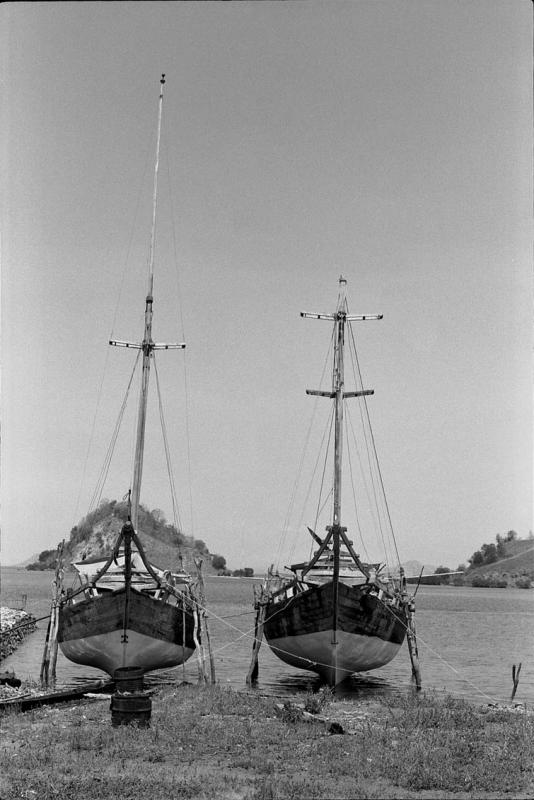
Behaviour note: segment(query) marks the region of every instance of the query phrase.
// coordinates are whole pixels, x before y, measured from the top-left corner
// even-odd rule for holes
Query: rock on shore
[[[22,610],[18,610],[5,607],[0,607],[0,661],[15,651],[24,638],[36,629],[36,620],[32,615]]]

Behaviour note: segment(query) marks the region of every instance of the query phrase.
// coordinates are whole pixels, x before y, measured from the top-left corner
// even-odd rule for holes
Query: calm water
[[[479,589],[424,586],[418,590],[416,619],[423,685],[461,697],[482,702],[509,702],[512,686],[512,664],[523,663],[515,701],[534,703],[534,592],[529,590]],[[207,578],[206,585],[210,632],[217,682],[243,690],[251,656],[254,619],[252,579]],[[34,572],[13,568],[1,568],[1,605],[22,608],[22,596],[27,595],[25,610],[38,618],[47,616],[50,610],[52,573]],[[351,678],[343,688],[343,695],[352,696],[406,690],[410,685],[410,662],[406,644],[397,657],[386,667]],[[289,667],[272,654],[264,642],[260,651],[259,692],[276,695],[318,687],[318,679],[311,673]],[[14,670],[19,677],[38,679],[48,621],[43,620],[17,651],[2,662],[2,669]],[[71,663],[59,651],[57,667],[58,684],[66,687],[105,677],[101,671]],[[147,683],[157,683],[164,679],[197,681],[197,663],[194,655],[184,666],[153,674],[147,679]]]

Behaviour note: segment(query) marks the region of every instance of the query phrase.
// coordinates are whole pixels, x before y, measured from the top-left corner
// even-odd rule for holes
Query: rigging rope
[[[358,506],[356,498],[353,475],[352,463],[350,447],[347,447],[347,451],[353,498],[356,522],[356,526],[358,531],[361,544],[368,562],[370,559],[369,554],[367,550],[364,538],[362,534],[362,530],[359,517]],[[347,437],[348,439],[348,421],[352,424],[350,418],[350,413],[347,404],[345,404],[346,408],[346,413],[344,418]],[[356,445],[356,449],[359,458],[359,450]],[[364,485],[366,486],[365,477],[364,479]]]
[[[142,188],[145,182],[149,164],[150,157],[150,153],[153,143],[153,136],[152,134],[146,146],[145,160],[145,164],[138,189],[136,205],[129,237],[126,253],[123,264],[116,305],[115,306],[110,335],[109,339],[115,339],[114,332],[120,303],[124,287],[126,270],[130,259],[134,234],[138,227],[137,220],[143,194]]]
[[[360,470],[367,498],[375,526],[376,526],[381,539],[384,556],[388,560],[388,550],[383,530],[381,517],[379,500],[377,496],[376,485],[372,462],[370,456],[367,438],[364,436],[366,447],[368,470],[364,470],[360,450],[356,447],[360,466]],[[354,430],[350,413],[346,413],[354,441],[356,442],[356,435]],[[373,499],[371,499],[371,493],[366,475],[368,471],[372,490]]]
[[[173,508],[173,517],[177,532],[182,530],[179,508],[176,492],[170,451],[164,414],[162,397],[160,388],[159,375],[157,368],[155,353],[153,359],[157,390],[159,413],[161,426],[168,474],[171,494],[171,500]]]
[[[251,636],[255,639],[256,628],[252,628],[244,632],[235,626],[225,621],[227,619],[239,616],[244,616],[254,612],[250,611],[224,617],[219,616],[197,601],[196,604],[200,610],[207,614],[207,616],[217,620],[240,634],[238,638],[224,644],[212,651],[214,656],[243,639]],[[467,683],[481,695],[492,702],[496,702],[495,698],[485,692],[469,679],[465,677],[449,662],[436,651],[417,633],[417,642],[420,643],[443,663],[461,679]],[[304,658],[301,659],[307,663],[321,666],[330,666],[330,665]],[[407,627],[403,620],[396,616],[390,607],[383,603],[379,597],[379,599],[384,605],[406,629]],[[268,643],[269,648],[281,653],[287,653],[287,651]],[[184,601],[184,605],[191,601],[182,593],[178,592]],[[33,620],[36,622],[49,619],[50,615]],[[278,611],[268,617],[265,621],[272,619]],[[20,627],[28,626],[28,623],[23,623]],[[349,674],[353,673],[346,670]]]
[[[141,188],[146,176],[149,160],[149,145],[147,145],[145,156],[145,165],[137,194],[137,200],[125,256],[123,263],[117,299],[112,320],[111,331],[109,339],[113,339],[115,326],[121,297],[124,284],[124,279],[131,252],[134,233],[136,229],[136,220],[138,215],[142,193]],[[90,451],[92,446],[96,424],[96,420],[100,406],[102,395],[102,390],[109,359],[109,349],[106,349],[106,356],[98,392],[96,405],[88,444],[82,470],[82,475],[74,512],[74,523],[78,520],[80,501],[82,491],[86,476],[87,465]]]
[[[327,438],[326,452],[325,457],[325,465],[323,469],[322,477],[318,501],[318,508],[314,522],[314,530],[317,526],[319,513],[319,505],[321,502],[324,478],[328,456],[328,449],[331,438],[334,414],[332,408],[324,430],[317,456],[312,472],[298,522],[297,531],[301,528],[309,499],[324,447],[325,439]],[[290,560],[293,559],[297,539],[294,537],[290,552]],[[333,493],[331,489],[326,499]],[[310,548],[313,549],[313,543]]]
[[[105,361],[99,385],[95,410],[93,417],[90,434],[83,465],[82,472],[74,513],[73,525],[75,525],[79,518],[79,510],[82,490],[85,483],[89,455],[93,442],[96,425],[96,421],[101,402],[104,379],[106,374],[109,357],[109,349],[107,347]]]
[[[363,403],[360,406],[360,413],[365,410],[365,423],[362,415],[362,421],[367,448],[369,436],[379,483],[381,496],[384,505],[392,541],[394,548],[398,564],[401,563],[388,504],[385,492],[381,469],[374,436],[371,425],[368,404],[365,394],[362,398]],[[363,388],[363,381],[356,348],[353,330],[351,325],[349,325],[350,334],[349,349],[353,366],[356,364],[356,370],[361,387]],[[369,465],[371,470],[371,463],[368,450]],[[373,482],[373,492],[374,490],[374,480]]]
[[[303,466],[311,436],[311,432],[314,424],[318,406],[318,399],[316,396],[313,405],[304,445],[298,465],[297,474],[293,485],[288,508],[284,522],[281,536],[279,542],[275,563],[277,570],[279,567],[283,550],[286,540],[289,529],[290,520],[295,506],[297,492],[303,472]],[[320,385],[322,385],[327,367],[334,337],[334,329],[332,329],[330,343],[325,356],[320,381]],[[300,527],[305,513],[305,504],[304,502],[300,515],[296,531],[290,551],[290,560],[292,560]],[[310,493],[310,486],[307,493],[306,498],[308,498]]]
[[[235,640],[226,643],[217,648],[213,651],[213,655],[217,654],[247,637],[255,638],[256,629],[252,628],[244,632],[230,623],[226,623],[226,618],[217,615],[197,602],[198,607],[208,615],[219,621],[240,634]],[[459,671],[436,651],[418,634],[417,641],[436,656],[449,668],[457,675],[484,697],[492,701],[496,699],[489,695],[469,679],[462,676]],[[381,598],[377,598],[384,606],[407,631],[408,627],[402,618],[397,616],[393,610]],[[302,657],[298,657],[304,662],[310,664],[319,666],[330,667],[331,665],[326,663]],[[290,655],[290,653],[282,648],[272,645],[268,643],[269,648],[278,652]],[[273,618],[279,613],[277,609],[275,612],[265,619],[264,623]],[[353,674],[353,671],[347,670],[342,670],[347,672],[348,675]]]
[[[182,341],[187,341],[185,330],[179,269],[178,268],[178,251],[176,237],[176,229],[174,223],[174,201],[172,188],[170,164],[171,152],[167,147],[165,139],[165,131],[162,135],[162,153],[166,156],[165,163],[167,170],[167,186],[172,225],[171,224],[174,264],[174,274],[176,282],[179,316],[182,334]],[[187,458],[190,516],[190,533],[194,538],[195,530],[194,509],[192,487],[192,474],[190,419],[190,404],[187,353],[187,347],[184,352],[184,384],[185,406],[185,428],[187,448]],[[173,169],[172,174],[175,174]]]
[[[99,503],[103,489],[109,470],[120,428],[125,411],[129,394],[136,368],[140,358],[141,350],[138,350],[137,354],[124,397],[115,425],[108,449],[89,506],[89,511],[92,511]]]
[[[130,259],[134,234],[137,228],[137,221],[143,193],[142,188],[145,181],[149,163],[149,155],[152,144],[153,138],[152,136],[146,146],[143,173],[138,187],[136,204],[131,226],[119,284],[119,289],[113,315],[109,340],[114,339],[114,332],[125,281],[126,270]],[[100,382],[95,411],[93,419],[89,441],[84,462],[81,481],[75,508],[75,521],[78,517],[81,494],[85,480],[88,460],[94,437],[97,417],[101,402],[103,385],[109,362],[109,349],[106,349],[106,354],[104,366]],[[93,510],[99,502],[110,464],[117,437],[120,422],[117,422],[110,446],[89,505],[89,511]],[[119,415],[121,421],[124,413],[124,404]],[[126,398],[131,385],[131,378],[126,394]]]
[[[328,435],[325,452],[325,456],[323,469],[321,477],[321,481],[314,526],[315,532],[317,529],[319,517],[329,499],[333,493],[333,487],[331,487],[322,505],[321,506],[321,501],[323,490],[326,471],[328,464],[329,453],[335,414],[334,411],[334,406],[332,405],[330,417],[330,422],[328,430]],[[321,443],[321,448],[323,447],[326,430]],[[310,547],[310,558],[313,551],[313,544]],[[315,474],[315,468],[312,477],[312,481]],[[318,455],[317,464],[319,457]]]
[[[460,672],[449,662],[436,651],[417,633],[417,645],[420,643],[456,674],[461,676]],[[385,604],[382,598],[378,597],[378,599],[391,613],[400,624],[408,631],[408,626],[398,617],[392,609]],[[467,678],[461,678],[464,680],[477,690],[480,694],[493,701],[494,698],[487,694],[475,684]]]

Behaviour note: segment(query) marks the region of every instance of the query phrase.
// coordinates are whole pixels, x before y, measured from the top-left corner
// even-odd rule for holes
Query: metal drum
[[[152,702],[150,697],[141,691],[140,693],[122,694],[116,693],[112,695],[110,708],[111,710],[111,722],[114,727],[125,725],[136,725],[144,728],[149,727],[150,723]]]

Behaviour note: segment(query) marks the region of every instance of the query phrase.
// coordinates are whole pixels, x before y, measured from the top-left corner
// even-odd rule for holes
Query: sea
[[[445,586],[419,586],[416,598],[416,627],[423,688],[482,704],[510,702],[513,685],[512,667],[522,665],[514,702],[534,705],[534,590],[492,589]],[[247,690],[246,677],[251,661],[255,619],[253,585],[261,582],[259,578],[205,577],[205,585],[208,626],[217,683],[242,691],[255,691],[264,695],[280,697],[317,690],[320,686],[319,678],[310,672],[293,668],[279,660],[264,641],[260,649],[258,683],[254,690]],[[53,573],[29,571],[18,567],[2,567],[0,571],[0,600],[3,607],[22,608],[39,620],[37,630],[28,636],[15,652],[2,661],[0,669],[15,672],[20,679],[37,681],[39,677],[51,603]],[[352,676],[337,689],[336,695],[355,699],[412,690],[410,657],[406,643],[393,661],[380,669]],[[78,687],[108,676],[99,670],[71,663],[58,651],[57,686],[61,688]],[[172,682],[198,682],[198,664],[194,654],[185,665],[152,673],[145,679],[148,686]]]

